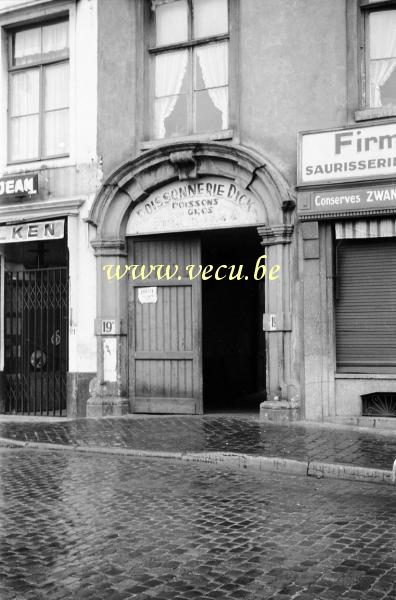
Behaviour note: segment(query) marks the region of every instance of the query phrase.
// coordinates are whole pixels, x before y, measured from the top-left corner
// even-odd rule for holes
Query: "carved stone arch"
[[[265,313],[263,320],[266,332],[267,364],[267,399],[285,402],[290,407],[297,407],[299,400],[300,362],[298,358],[302,353],[298,327],[299,287],[297,273],[297,243],[293,232],[295,216],[295,200],[286,180],[274,165],[256,152],[241,146],[216,142],[202,143],[184,142],[159,146],[120,166],[103,183],[91,208],[89,220],[96,228],[96,238],[92,243],[97,259],[97,319],[96,332],[98,336],[98,376],[92,382],[87,409],[89,417],[104,414],[121,414],[128,412],[126,359],[128,328],[127,279],[107,281],[102,273],[106,264],[119,264],[122,270],[127,261],[126,227],[133,208],[158,188],[174,182],[216,176],[232,180],[240,187],[249,191],[262,204],[265,214],[265,224],[257,228],[269,264],[281,264],[282,275],[277,282],[262,281],[265,288]],[[116,373],[111,381],[106,380],[104,361],[105,334],[101,331],[102,319],[112,319],[115,324],[113,333],[116,338]]]
[[[281,174],[271,163],[254,152],[240,146],[214,143],[180,143],[157,147],[134,160],[123,164],[108,177],[97,194],[90,212],[89,220],[97,226],[97,240],[124,240],[126,224],[133,208],[157,188],[178,180],[191,179],[207,176],[219,176],[234,180],[239,186],[252,192],[263,205],[267,219],[265,224],[271,227],[291,223],[291,210],[296,205],[287,182]]]

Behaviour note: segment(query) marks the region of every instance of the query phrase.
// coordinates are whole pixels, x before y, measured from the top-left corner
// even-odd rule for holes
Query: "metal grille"
[[[361,395],[363,403],[362,415],[365,416],[390,417],[396,417],[396,393],[386,392],[378,392]]]
[[[40,415],[63,415],[66,410],[66,379],[68,356],[68,273],[65,267],[5,272],[5,359],[6,391],[6,412],[10,414],[22,413]]]

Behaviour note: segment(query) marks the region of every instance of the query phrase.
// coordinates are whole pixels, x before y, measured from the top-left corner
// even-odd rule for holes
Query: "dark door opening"
[[[264,282],[255,281],[253,275],[257,260],[264,252],[255,229],[220,230],[202,233],[202,265],[235,265],[235,274],[238,270],[239,265],[243,265],[243,280],[229,280],[229,270],[223,269],[222,274],[227,274],[226,278],[219,280],[212,278],[202,282],[203,403],[205,412],[215,410],[259,410],[259,404],[264,399],[265,387],[265,343],[261,320],[264,309]]]
[[[5,400],[5,412],[9,414],[60,415],[66,413],[66,378],[68,357],[68,254],[66,238],[60,240],[14,243],[5,246],[4,309],[4,334],[6,395]]]

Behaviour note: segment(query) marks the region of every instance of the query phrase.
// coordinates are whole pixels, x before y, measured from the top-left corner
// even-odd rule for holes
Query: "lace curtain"
[[[375,12],[370,15],[370,107],[382,107],[381,88],[385,84],[392,74],[396,66],[396,11],[387,11]]]
[[[222,129],[228,128],[228,44],[217,44],[198,47],[197,54],[205,85],[208,89],[209,96],[216,107],[221,113],[222,119]]]
[[[155,105],[155,137],[161,139],[165,137],[166,132],[165,121],[171,114],[174,110],[186,71],[188,60],[188,50],[183,50],[174,52],[166,52],[156,57],[155,74],[155,94],[156,98]]]

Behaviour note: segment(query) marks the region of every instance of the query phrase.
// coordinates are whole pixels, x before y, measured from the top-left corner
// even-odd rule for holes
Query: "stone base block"
[[[89,383],[97,373],[85,372],[87,373],[79,372],[67,372],[67,416],[70,418],[78,418],[86,416],[86,407],[87,401],[90,395],[89,390]]]
[[[280,407],[274,406],[275,402],[267,403],[272,405],[270,406],[266,406],[267,402],[263,402],[260,406],[260,413],[259,417],[260,421],[269,422],[279,424],[286,424],[292,422],[297,421],[301,419],[301,412],[300,408],[296,407],[295,408],[282,406],[283,403],[279,403]]]
[[[88,399],[86,407],[86,416],[89,418],[96,418],[110,416],[122,416],[129,413],[129,401],[127,398],[117,397],[110,397],[103,396],[99,397],[92,397]]]

